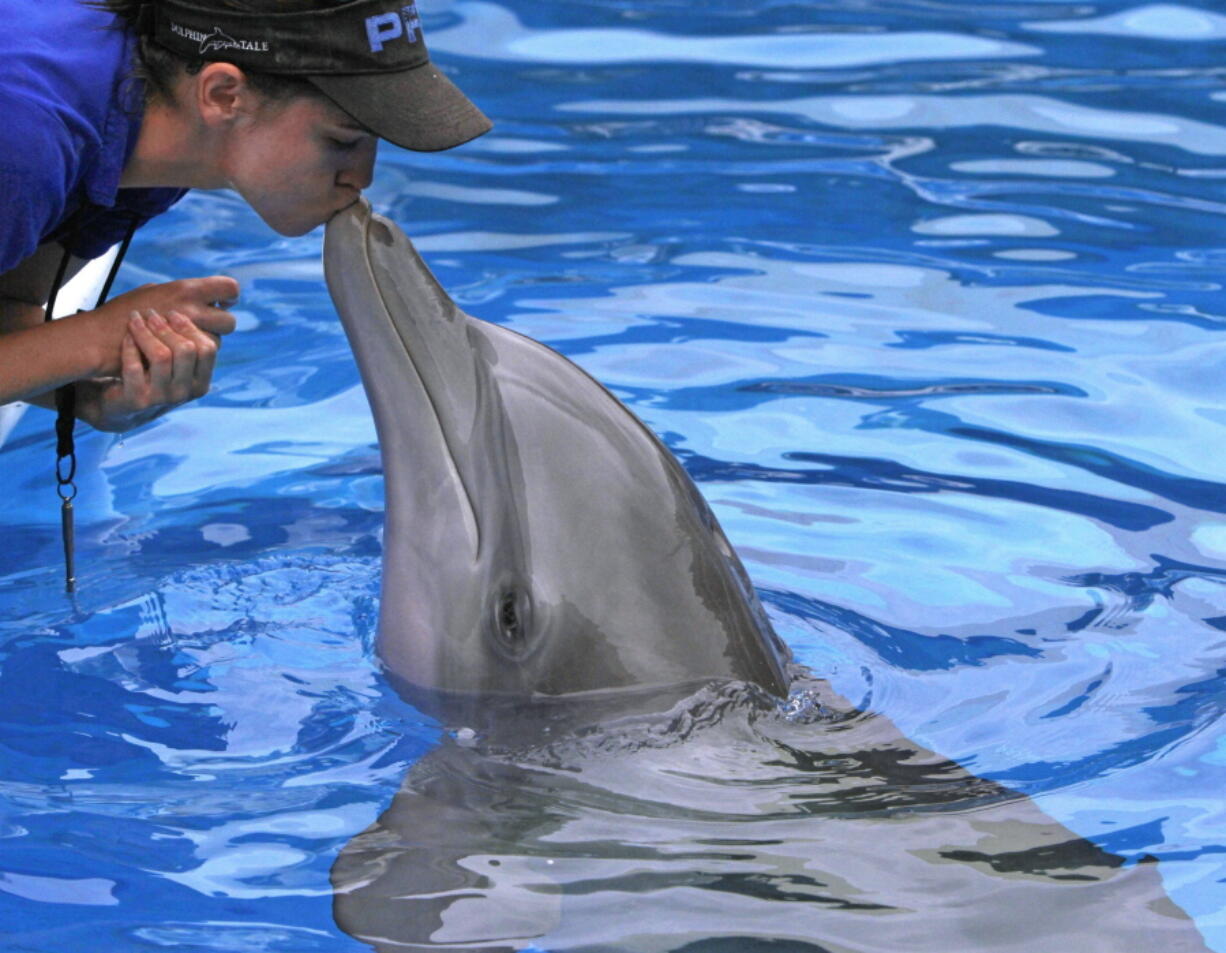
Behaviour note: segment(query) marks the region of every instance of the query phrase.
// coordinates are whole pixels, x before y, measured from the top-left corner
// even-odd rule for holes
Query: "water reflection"
[[[1184,42],[1212,41],[1226,39],[1226,16],[1209,11],[1176,4],[1151,4],[1100,16],[1061,20],[1055,19],[1023,24],[1026,29],[1056,33],[1132,37],[1144,39]]]
[[[784,708],[740,685],[707,688],[665,713],[594,726],[566,737],[506,749],[463,728],[413,766],[388,810],[345,847],[332,870],[337,922],[376,950],[457,950],[646,951],[787,950],[895,953],[899,950],[1016,951],[1071,947],[1104,953],[1207,950],[1190,920],[1166,897],[1153,863],[1130,865],[1073,834],[1033,804],[904,739],[885,717],[855,711],[823,683],[801,674]]]
[[[431,48],[452,54],[490,59],[589,66],[626,63],[665,62],[827,69],[888,64],[913,60],[930,61],[1034,56],[1042,52],[1035,46],[954,32],[898,31],[879,33],[819,32],[784,33],[778,32],[750,33],[722,36],[698,36],[633,29],[527,29],[509,8],[479,0],[461,0],[451,8],[464,20],[463,25],[431,32]]]
[[[837,128],[858,129],[936,128],[946,130],[982,125],[1060,135],[1087,135],[1102,139],[1157,144],[1199,155],[1226,156],[1226,130],[1222,126],[1173,114],[1148,113],[1083,106],[1052,97],[1020,94],[940,96],[926,95],[865,95],[851,96],[816,96],[785,100],[754,101],[714,98],[576,101],[563,106],[566,110],[613,115],[677,115],[689,113],[780,113],[803,116],[812,121]]]

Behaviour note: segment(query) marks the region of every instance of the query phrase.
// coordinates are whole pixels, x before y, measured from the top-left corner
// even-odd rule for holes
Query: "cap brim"
[[[428,61],[408,70],[378,73],[311,75],[306,78],[356,120],[380,137],[402,147],[416,151],[440,151],[463,144],[489,131],[493,123],[432,63]]]

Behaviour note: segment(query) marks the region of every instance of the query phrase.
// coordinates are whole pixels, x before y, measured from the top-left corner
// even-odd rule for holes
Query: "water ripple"
[[[518,832],[477,857],[528,918],[550,916],[553,884],[566,884],[573,917],[537,949],[596,948],[626,934],[625,898],[668,911],[642,929],[722,931],[693,949],[747,949],[775,924],[774,945],[815,943],[811,915],[880,927],[898,906],[927,911],[932,898],[874,893],[885,855],[879,827],[846,851],[832,850],[826,821],[956,824],[962,808],[1012,789],[1144,875],[1149,856],[1214,949],[1226,951],[1226,825],[1219,796],[1226,776],[1226,491],[1221,471],[1226,144],[1220,54],[1226,18],[1210,1],[847,0],[605,0],[536,4],[439,0],[422,6],[434,61],[497,120],[494,133],[445,155],[383,149],[370,200],[405,226],[465,308],[556,346],[626,400],[684,460],[746,562],[777,628],[809,669],[781,710],[737,691],[703,694],[669,715],[503,757],[462,744],[394,696],[371,658],[382,546],[383,474],[357,373],[321,281],[318,239],[273,236],[236,195],[197,192],[139,233],[120,287],[223,270],[243,282],[238,330],[223,346],[213,393],[124,438],[80,432],[79,596],[62,597],[48,417],[30,410],[0,446],[5,545],[0,569],[0,926],[20,949],[369,950],[335,923],[330,866],[401,792],[457,791],[481,800],[499,778]],[[933,862],[941,872],[1001,866],[1064,878],[1057,852],[994,857],[966,844]],[[425,836],[463,835],[483,813],[452,797]],[[417,872],[446,869],[449,846],[426,858],[404,855]]]

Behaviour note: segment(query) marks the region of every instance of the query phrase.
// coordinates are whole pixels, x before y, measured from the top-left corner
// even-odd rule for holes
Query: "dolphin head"
[[[382,595],[377,651],[394,684],[418,701],[424,695],[548,699],[612,690],[664,688],[720,678],[753,682],[774,695],[785,694],[786,649],[771,630],[742,566],[693,482],[662,443],[612,395],[573,363],[530,338],[464,314],[439,285],[402,231],[362,201],[335,216],[325,230],[326,280],[353,349],[376,422],[384,465],[386,493]]]

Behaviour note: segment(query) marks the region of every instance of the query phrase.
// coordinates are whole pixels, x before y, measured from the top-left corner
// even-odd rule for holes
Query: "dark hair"
[[[174,88],[181,74],[196,75],[207,63],[219,60],[185,57],[161,46],[146,35],[139,38],[139,60],[134,65],[134,78],[144,83],[147,99],[159,99],[171,103],[175,102]],[[323,97],[317,88],[300,77],[278,75],[244,69],[243,74],[257,92],[274,102],[281,102],[301,96]],[[292,10],[313,10],[336,5],[337,0],[202,0],[198,0],[199,5],[259,12],[284,12]],[[141,9],[149,0],[85,0],[86,5],[113,14],[131,29],[135,29]]]

